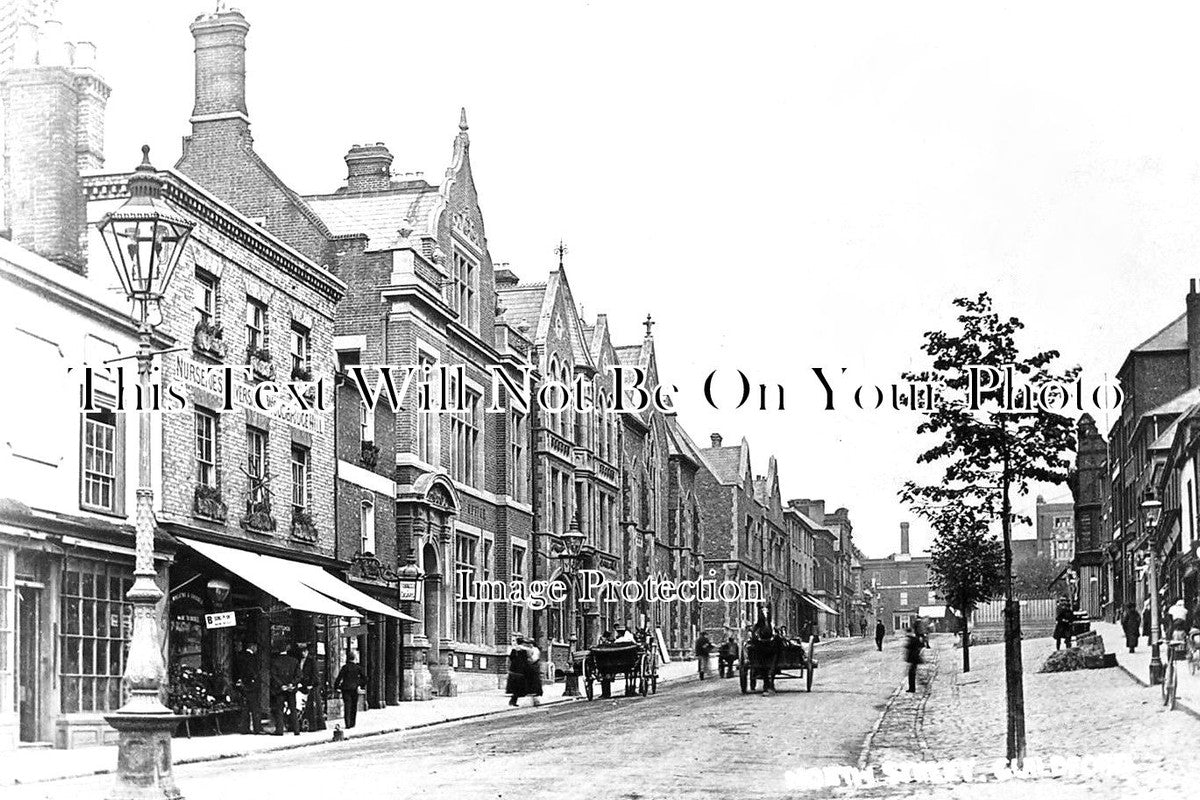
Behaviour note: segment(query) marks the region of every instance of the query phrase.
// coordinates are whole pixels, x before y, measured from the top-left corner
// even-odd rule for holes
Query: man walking
[[[713,646],[706,633],[707,632],[701,631],[695,643],[695,653],[697,660],[699,676],[700,681],[704,679],[708,668],[708,662]]]
[[[882,651],[882,645],[886,635],[886,629],[881,619],[879,620],[875,627],[875,640],[878,651]]]
[[[734,669],[734,665],[738,660],[739,652],[738,645],[734,637],[730,635],[727,641],[722,644],[719,649],[719,677],[724,678],[729,678],[733,676]]]
[[[915,693],[916,687],[917,669],[922,660],[921,653],[924,643],[919,633],[914,630],[909,630],[905,646],[905,657],[908,667],[908,693]]]
[[[356,662],[356,652],[348,649],[346,656],[346,662],[339,671],[334,684],[334,690],[340,692],[343,702],[343,710],[345,726],[347,730],[355,727],[359,702],[359,689],[365,685],[366,677],[361,668]]]
[[[261,664],[257,651],[257,642],[247,641],[234,658],[233,669],[234,685],[243,708],[243,718],[240,727],[242,733],[258,735],[262,733],[262,720],[260,674]]]
[[[1126,645],[1130,653],[1134,653],[1139,636],[1140,622],[1134,603],[1128,603],[1121,619],[1121,626],[1125,635]]]
[[[301,689],[306,696],[304,715],[308,722],[310,731],[316,731],[325,730],[324,705],[323,694],[320,683],[317,660],[311,657],[308,643],[301,643],[299,647],[300,657],[298,667],[298,672]]]

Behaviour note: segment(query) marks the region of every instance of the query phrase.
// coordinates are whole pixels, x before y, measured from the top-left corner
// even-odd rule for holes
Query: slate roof
[[[1188,410],[1200,400],[1200,386],[1188,390],[1156,408],[1143,414],[1143,417],[1176,414],[1182,414]]]
[[[742,477],[740,473],[741,459],[741,444],[734,446],[711,448],[707,448],[702,451],[704,459],[719,482],[727,484],[739,484]]]
[[[640,344],[633,346],[623,346],[615,347],[614,349],[620,362],[625,365],[636,366],[642,364],[643,348]]]
[[[675,414],[666,415],[666,427],[668,435],[669,451],[671,455],[681,455],[699,466],[708,466],[706,460],[701,453],[700,449],[688,435],[678,420]]]
[[[369,249],[376,250],[394,249],[407,239],[400,234],[401,227],[423,234],[433,235],[430,227],[435,212],[444,202],[437,187],[421,182],[406,188],[387,192],[355,195],[324,195],[305,198],[309,206],[321,219],[334,235],[366,235],[369,240]]]
[[[505,310],[505,318],[510,324],[517,325],[524,323],[529,327],[527,332],[531,339],[535,338],[538,328],[547,287],[546,283],[528,283],[506,288],[497,287],[497,294]]]
[[[1178,318],[1133,349],[1134,352],[1148,352],[1178,350],[1187,349],[1187,326],[1186,313]]]

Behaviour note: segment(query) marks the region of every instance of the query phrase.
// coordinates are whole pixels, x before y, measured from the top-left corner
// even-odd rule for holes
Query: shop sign
[[[400,581],[398,585],[400,601],[418,601],[417,590],[417,581]]]
[[[205,614],[205,624],[208,629],[216,629],[232,627],[236,626],[236,613],[232,611],[216,613]]]

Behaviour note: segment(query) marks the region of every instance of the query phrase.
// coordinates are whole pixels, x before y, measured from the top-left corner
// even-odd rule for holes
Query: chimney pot
[[[344,158],[347,165],[347,187],[350,192],[380,191],[390,187],[391,179],[391,166],[393,157],[384,143],[377,143],[372,145],[354,145]]]
[[[722,446],[722,442],[723,440],[721,435],[717,433],[712,433],[710,438],[711,438],[712,447],[717,448]]]
[[[234,9],[200,16],[189,26],[195,40],[195,102],[192,114],[193,125],[222,120],[237,119],[248,125],[245,91],[245,71],[246,37],[250,27],[241,13]]]

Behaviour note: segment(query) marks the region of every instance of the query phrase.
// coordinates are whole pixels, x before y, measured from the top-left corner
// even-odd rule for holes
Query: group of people
[[[1183,642],[1194,637],[1200,637],[1200,602],[1192,613],[1191,625],[1189,630],[1189,614],[1181,600],[1163,612],[1161,623],[1165,640]],[[1148,645],[1153,643],[1155,632],[1153,631],[1151,610],[1148,602],[1140,616],[1133,603],[1127,603],[1120,622],[1129,652],[1135,654],[1139,635],[1146,635]]]
[[[326,725],[317,660],[312,656],[307,642],[287,647],[270,659],[268,690],[273,727],[272,735],[282,736],[287,729],[297,736],[305,726],[312,731],[324,730]],[[256,642],[248,640],[235,655],[233,662],[234,687],[243,708],[243,717],[240,728],[243,733],[263,735],[261,699],[261,663]],[[334,683],[334,690],[340,692],[343,700],[345,727],[351,728],[355,726],[359,691],[366,685],[366,677],[356,660],[355,651],[348,651],[346,663],[341,669]]]
[[[718,678],[731,678],[735,673],[735,665],[738,661],[740,649],[734,636],[730,635],[727,640],[722,642],[716,649],[718,654]],[[706,632],[702,631],[697,638],[694,648],[698,667],[699,679],[703,680],[708,675],[710,658],[715,647]]]
[[[535,642],[527,637],[517,636],[508,657],[508,672],[505,692],[510,695],[509,706],[517,706],[520,698],[530,696],[534,706],[539,705],[542,692],[541,670],[542,668],[540,651]]]

